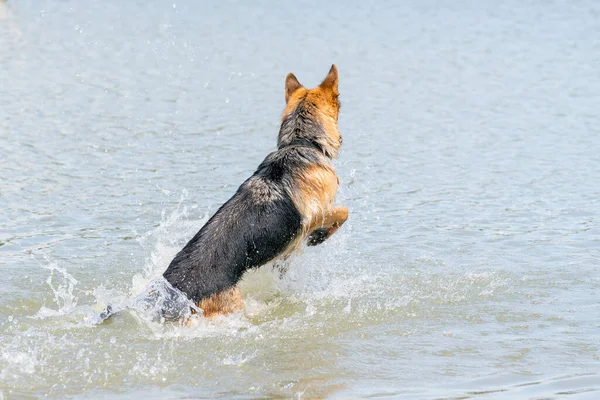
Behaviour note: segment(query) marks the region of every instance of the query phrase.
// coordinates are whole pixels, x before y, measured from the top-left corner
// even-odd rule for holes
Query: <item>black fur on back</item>
[[[294,174],[311,163],[329,163],[322,154],[313,147],[295,145],[291,145],[269,154],[252,176],[240,186],[234,196],[223,205],[175,257],[165,272],[164,277],[172,286],[183,292],[192,300],[196,302],[235,285],[247,269],[258,267],[281,255],[301,231],[302,217],[293,202],[290,194],[294,189]]]

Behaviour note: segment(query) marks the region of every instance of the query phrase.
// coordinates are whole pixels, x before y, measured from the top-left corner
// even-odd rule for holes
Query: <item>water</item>
[[[366,2],[222,3],[105,1],[65,2],[8,0],[0,6],[0,397],[117,398],[478,398],[598,398],[600,394],[600,274],[600,203],[600,7],[595,1],[549,2]],[[191,327],[153,322],[132,310],[99,327],[90,322],[103,305],[130,303],[152,278],[159,277],[173,256],[274,147],[284,98],[284,76],[292,70],[307,87],[318,84],[334,61],[340,70],[342,152],[336,166],[342,184],[337,203],[350,207],[350,220],[331,240],[296,257],[283,278],[269,266],[247,276],[243,284],[245,311]]]

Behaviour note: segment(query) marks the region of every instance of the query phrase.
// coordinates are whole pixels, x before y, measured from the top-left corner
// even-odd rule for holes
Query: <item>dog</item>
[[[340,228],[348,218],[348,207],[334,205],[339,180],[331,161],[337,156],[343,140],[337,126],[340,109],[337,66],[333,65],[320,85],[312,89],[306,89],[291,72],[285,79],[285,106],[277,142],[277,149],[266,157],[251,177],[247,179],[173,259],[162,276],[169,284],[168,292],[176,291],[182,293],[201,309],[205,318],[228,314],[243,309],[242,297],[237,285],[246,271],[274,261],[285,260],[305,243],[310,246],[321,244]],[[170,316],[182,316],[178,311]]]

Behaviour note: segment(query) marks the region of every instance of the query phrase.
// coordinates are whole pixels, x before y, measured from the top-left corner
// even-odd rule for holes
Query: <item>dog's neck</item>
[[[301,138],[297,138],[295,139],[283,146],[279,146],[280,150],[282,147],[291,146],[300,146],[313,148],[320,152],[321,153],[325,153],[322,147],[317,143],[308,139]]]
[[[320,122],[317,116],[313,114],[314,110],[308,111],[306,105],[300,103],[294,110],[283,119],[279,133],[278,140],[278,150],[288,146],[301,146],[312,147],[329,158],[333,158],[337,155],[337,151],[328,140],[328,136]]]

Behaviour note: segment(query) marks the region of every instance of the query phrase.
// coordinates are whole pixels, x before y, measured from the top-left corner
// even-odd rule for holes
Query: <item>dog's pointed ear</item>
[[[336,96],[339,95],[338,86],[338,73],[337,68],[335,64],[333,64],[328,74],[321,84],[320,85],[321,88],[327,89],[332,91]]]
[[[286,104],[288,103],[289,99],[294,92],[303,87],[299,82],[293,73],[289,73],[286,78],[285,85],[285,98]]]

